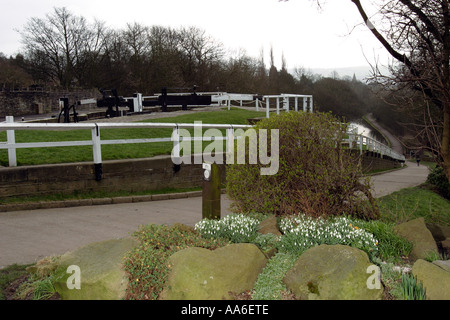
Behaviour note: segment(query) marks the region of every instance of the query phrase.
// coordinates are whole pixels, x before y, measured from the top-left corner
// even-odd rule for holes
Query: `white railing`
[[[313,112],[313,96],[311,95],[284,94],[279,95],[267,95],[263,96],[263,100],[266,104],[266,117],[269,118],[270,110],[270,99],[276,99],[276,114],[278,115],[280,112],[280,102],[284,103],[283,104],[282,109],[289,113],[290,107],[289,103],[290,99],[294,99],[294,110],[299,112],[299,99],[302,99],[302,110],[305,112]],[[257,106],[257,111],[259,111],[258,108]]]
[[[17,166],[16,149],[27,148],[58,147],[81,146],[92,146],[94,164],[102,164],[102,158],[101,145],[120,144],[166,142],[173,142],[173,156],[180,158],[180,145],[181,141],[198,141],[227,140],[227,151],[239,137],[235,135],[235,129],[247,129],[254,126],[248,125],[216,124],[201,124],[201,129],[226,129],[227,132],[225,137],[209,137],[205,136],[188,138],[180,136],[179,129],[192,129],[199,128],[199,124],[191,123],[106,123],[34,123],[14,122],[13,117],[6,117],[6,122],[0,124],[0,131],[7,131],[7,142],[0,142],[0,150],[7,149],[8,153],[9,166]],[[22,143],[16,143],[15,138],[15,130],[52,130],[56,131],[79,130],[91,130],[91,140],[77,141],[28,142]],[[101,140],[101,129],[113,129],[115,128],[168,128],[173,130],[171,137],[155,138]],[[371,151],[388,156],[400,161],[404,161],[405,157],[395,152],[389,147],[369,137],[349,132],[348,134],[349,138],[343,140],[343,143],[348,143],[351,148],[359,149],[361,154],[364,150]]]
[[[0,123],[0,131],[7,131],[7,141],[0,143],[0,150],[7,148],[8,152],[9,166],[17,166],[16,149],[27,148],[57,147],[80,146],[92,146],[93,150],[93,158],[94,164],[102,164],[102,157],[101,146],[112,144],[128,144],[143,143],[166,142],[173,142],[173,157],[180,158],[180,145],[181,141],[198,141],[227,140],[227,149],[231,144],[229,139],[238,139],[234,134],[234,129],[245,129],[253,127],[248,125],[214,124],[201,124],[201,129],[226,129],[227,133],[226,137],[194,137],[192,138],[180,137],[179,129],[191,129],[200,128],[199,124],[191,123],[91,123],[17,123],[13,122],[13,117],[6,117],[6,123]],[[15,130],[51,130],[56,131],[79,130],[91,130],[91,140],[77,141],[39,142],[15,143]],[[118,129],[121,128],[166,128],[173,129],[172,137],[154,138],[126,139],[102,140],[100,133],[102,129]]]
[[[405,156],[398,153],[388,146],[370,137],[350,131],[346,134],[348,134],[348,138],[344,139],[343,138],[343,142],[349,144],[350,148],[358,149],[362,155],[364,151],[374,152],[380,154],[381,157],[386,156],[390,157],[393,159],[404,162],[405,160]]]

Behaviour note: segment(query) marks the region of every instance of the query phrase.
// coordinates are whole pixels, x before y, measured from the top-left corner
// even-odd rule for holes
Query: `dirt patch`
[[[19,288],[27,282],[29,278],[29,275],[24,275],[15,280],[4,290],[4,294],[5,300],[19,300],[16,296],[16,292],[17,292]],[[27,294],[23,300],[32,300],[33,298],[33,293],[31,292]]]
[[[27,290],[22,287],[26,286],[30,279],[30,275],[26,274],[27,275],[23,275],[9,284],[9,285],[3,292],[5,300],[34,300],[34,294],[33,290]],[[52,296],[45,300],[61,300],[59,295],[56,291]],[[24,294],[22,294],[19,298],[18,293],[23,290]]]

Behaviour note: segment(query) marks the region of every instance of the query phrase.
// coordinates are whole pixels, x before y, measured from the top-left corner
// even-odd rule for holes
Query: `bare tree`
[[[423,101],[422,105],[426,118],[432,115],[426,112],[431,108],[436,108],[442,123],[441,128],[432,125],[430,134],[439,135],[439,146],[432,145],[436,138],[431,139],[426,147],[437,150],[436,160],[443,165],[447,178],[450,182],[450,0],[384,0],[370,1],[370,5],[377,6],[377,15],[369,17],[366,10],[369,0],[364,6],[361,0],[349,0],[355,5],[362,20],[376,38],[396,61],[395,65],[391,66],[393,77],[380,74],[378,66],[374,66],[375,78],[392,88],[408,88],[420,93]],[[315,0],[321,7],[321,0]],[[433,119],[429,124],[436,124]]]
[[[70,87],[84,72],[82,67],[86,65],[86,59],[94,57],[98,55],[100,48],[103,44],[102,37],[103,39],[105,29],[103,24],[97,21],[92,25],[87,22],[85,18],[73,15],[65,8],[54,8],[53,14],[47,14],[45,19],[39,18],[31,18],[26,25],[21,33],[22,41],[25,46],[25,51],[26,57],[47,73],[48,78],[57,84],[66,87]]]
[[[380,76],[379,79],[386,84],[394,85],[398,88],[407,88],[419,93],[422,97],[421,105],[424,129],[422,136],[427,138],[427,143],[424,147],[435,152],[437,159],[443,166],[450,182],[450,24],[450,0],[435,0],[431,1],[421,0],[378,0],[379,24],[378,28],[369,18],[360,0],[351,0],[357,8],[360,15],[373,34],[397,62],[391,69],[393,76]],[[417,99],[411,100],[410,106],[417,105]],[[437,113],[438,118],[432,116]]]
[[[207,35],[205,31],[196,27],[189,27],[187,28],[181,28],[179,32],[180,42],[180,53],[182,56],[180,68],[181,68],[186,85],[198,85],[204,90],[211,89],[210,76],[213,75],[221,61],[224,54],[223,45],[208,35]]]

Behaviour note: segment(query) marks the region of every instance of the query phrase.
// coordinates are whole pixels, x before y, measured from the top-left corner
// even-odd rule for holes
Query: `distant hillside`
[[[360,66],[358,67],[335,68],[312,68],[311,71],[315,74],[319,74],[325,77],[330,77],[334,71],[338,73],[339,77],[340,78],[344,78],[346,76],[353,77],[354,74],[358,80],[363,81],[369,76],[370,76],[372,71],[370,67],[368,66]]]
[[[334,70],[338,74],[340,79],[341,79],[347,76],[353,78],[353,75],[355,75],[358,81],[364,81],[367,77],[371,76],[372,70],[370,66],[354,66],[356,67],[334,68],[307,68],[307,70],[313,74],[318,74],[324,77],[331,77]],[[387,74],[387,69],[382,67],[381,70]],[[291,73],[294,74],[294,72]]]

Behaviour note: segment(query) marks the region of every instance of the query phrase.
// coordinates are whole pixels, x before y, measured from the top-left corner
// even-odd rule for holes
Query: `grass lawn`
[[[17,150],[18,165],[30,165],[93,161],[92,146],[77,146],[75,147],[64,147],[21,149]],[[206,124],[248,124],[248,119],[252,118],[266,116],[264,112],[258,112],[235,108],[228,110],[226,108],[215,111],[191,113],[174,117],[147,120],[142,122],[183,123],[193,123],[196,121],[201,121]],[[164,154],[170,154],[173,146],[172,142],[157,142],[157,143],[110,145],[102,145],[102,156],[103,160],[109,160],[143,158]],[[91,140],[91,135],[90,130],[50,131],[16,130],[16,143],[31,142],[68,141],[76,141]],[[101,131],[101,136],[102,140],[122,139],[171,137],[172,129],[166,129],[156,128],[154,129],[105,129]],[[0,165],[7,166],[8,162],[8,155],[6,150],[0,150]],[[6,132],[0,132],[0,141],[6,141]]]
[[[383,197],[379,199],[379,204],[381,212],[381,220],[388,222],[394,222],[398,223],[404,221],[420,217],[424,217],[426,222],[446,225],[450,225],[450,202],[433,191],[429,189],[430,187],[425,184],[421,186],[412,188],[407,188]]]

